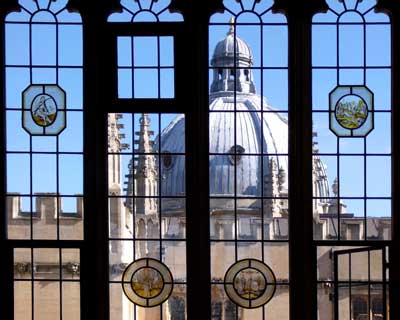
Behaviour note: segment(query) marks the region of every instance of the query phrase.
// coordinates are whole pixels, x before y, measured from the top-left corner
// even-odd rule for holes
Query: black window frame
[[[81,319],[109,319],[108,279],[107,214],[107,181],[103,178],[107,171],[107,113],[122,109],[110,107],[115,105],[115,90],[110,89],[117,81],[114,66],[108,61],[116,61],[111,49],[115,44],[115,36],[107,21],[109,13],[120,10],[119,0],[100,0],[95,2],[70,0],[67,8],[79,11],[83,20],[84,44],[84,146],[85,232],[85,239],[78,244],[66,241],[28,240],[7,240],[5,158],[5,113],[0,111],[0,169],[2,180],[0,184],[0,250],[2,257],[0,268],[0,284],[6,294],[0,302],[3,319],[13,320],[13,249],[19,247],[79,247],[81,251]],[[175,73],[176,104],[186,116],[187,134],[187,210],[190,214],[187,227],[188,252],[187,256],[188,278],[188,320],[211,318],[211,292],[206,284],[210,283],[210,267],[208,205],[208,46],[208,26],[210,14],[223,10],[222,0],[186,1],[172,0],[170,8],[181,12],[184,17],[179,30],[180,36],[186,40],[176,45],[176,59],[183,68],[176,66]],[[312,180],[311,53],[311,24],[314,13],[327,11],[325,0],[303,0],[300,6],[298,1],[275,0],[274,11],[284,13],[288,19],[289,42],[289,188],[289,206],[296,209],[290,220],[290,319],[317,319],[316,267],[316,246],[313,240],[312,207]],[[392,113],[392,240],[384,243],[389,246],[390,262],[390,319],[400,319],[400,281],[400,239],[400,147],[400,108],[400,69],[400,4],[390,0],[378,0],[377,9],[388,14],[391,20]],[[121,32],[133,32],[142,35],[147,33],[161,35],[164,26],[140,23],[130,27],[120,24]],[[5,87],[5,72],[4,23],[0,24],[0,87]],[[3,22],[8,13],[18,8],[18,0],[3,0],[0,4],[0,18]],[[155,108],[150,101],[142,101],[140,106],[127,111],[166,112],[169,104]],[[0,99],[5,106],[5,89],[0,91]],[[323,244],[335,245],[335,240]],[[187,81],[189,74],[197,75]]]

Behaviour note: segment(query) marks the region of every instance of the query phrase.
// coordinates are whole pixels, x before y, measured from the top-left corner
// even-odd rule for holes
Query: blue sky
[[[82,52],[81,27],[76,25],[60,25],[58,42],[59,48],[58,62],[55,57],[55,28],[50,25],[37,25],[33,27],[32,63],[47,65],[47,68],[34,68],[32,80],[29,73],[29,52],[26,46],[29,38],[28,27],[23,25],[8,24],[6,30],[7,34],[6,53],[8,65],[20,65],[7,68],[7,107],[19,108],[21,104],[21,92],[31,83],[53,83],[57,81],[67,92],[67,128],[59,137],[59,150],[78,153],[83,151],[82,134]],[[287,60],[287,30],[285,17],[268,12],[262,15],[264,26],[243,26],[239,23],[257,23],[260,19],[252,14],[242,14],[237,17],[237,35],[248,43],[252,50],[255,67],[268,67],[263,71],[253,70],[257,92],[265,96],[270,106],[286,112],[288,104]],[[366,71],[366,84],[374,93],[376,110],[382,111],[375,114],[375,128],[367,138],[367,153],[390,153],[390,114],[382,112],[390,109],[390,69],[385,68],[390,64],[390,26],[382,24],[366,26],[366,66],[374,66]],[[313,36],[313,102],[313,110],[328,110],[328,93],[337,85],[336,70],[322,67],[336,67],[336,26],[327,24],[337,19],[333,12],[324,15],[319,14],[314,17]],[[340,71],[340,84],[359,84],[364,82],[364,75],[361,68],[364,64],[363,57],[362,27],[358,25],[340,26],[340,66],[357,66]],[[143,37],[135,39],[134,65],[142,67],[135,70],[135,76],[150,81],[137,81],[133,84],[135,96],[154,97],[158,95],[155,84],[158,78],[156,67],[158,62],[153,53],[158,51],[156,38]],[[390,156],[375,156],[367,158],[367,196],[390,196]],[[363,159],[359,157],[341,157],[340,164],[341,194],[348,196],[364,196]],[[72,195],[82,192],[82,155],[60,155],[60,192]],[[48,192],[56,190],[55,155],[34,155],[33,191]],[[27,155],[11,154],[8,160],[8,191],[29,193],[29,159]],[[161,81],[161,97],[174,97],[173,81],[172,37],[161,37],[160,42]],[[29,136],[20,126],[20,111],[13,110],[7,112],[7,145],[9,151],[29,151]],[[119,38],[120,97],[132,96],[131,63],[130,38]],[[241,9],[238,3],[232,0],[224,2],[231,12],[214,15],[209,22],[226,24],[210,26],[210,59],[216,43],[224,38],[229,28],[228,22],[232,15],[237,15]],[[316,112],[313,119],[314,129],[317,133],[320,153],[336,152],[336,138],[328,128],[328,114]],[[368,215],[381,215],[386,216],[390,214],[390,200],[367,200]],[[340,153],[364,152],[362,138],[340,139]],[[34,137],[33,141],[33,151],[56,151],[55,137]],[[327,166],[330,183],[337,175],[337,157],[325,155],[321,157]],[[361,200],[347,200],[349,212],[362,213],[364,204]],[[371,12],[364,16],[369,22],[383,23],[389,21],[385,15]],[[350,14],[341,16],[341,22],[358,22],[360,17]],[[57,16],[61,21],[66,18],[78,21],[78,16],[64,11]],[[271,5],[272,1],[264,1],[256,6],[256,12],[261,13]],[[328,2],[337,13],[343,11],[343,4],[332,0]],[[375,2],[365,0],[358,5],[363,13]],[[29,17],[25,12],[10,14],[9,20]],[[130,132],[131,128],[128,119],[122,119],[125,126],[124,132]],[[169,123],[173,116],[163,116],[162,127]],[[50,4],[60,10],[65,0]],[[253,0],[243,1],[245,9],[252,6]],[[54,66],[56,62],[64,67],[56,74]],[[41,14],[41,19],[52,22],[50,15]],[[347,1],[348,6],[355,5],[355,1]],[[27,0],[22,1],[31,7],[32,2]],[[153,115],[151,121],[156,122]],[[125,157],[124,164],[129,160]]]

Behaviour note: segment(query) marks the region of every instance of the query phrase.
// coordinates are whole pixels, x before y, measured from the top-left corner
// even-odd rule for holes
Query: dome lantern
[[[247,93],[256,93],[255,87],[253,81],[253,75],[251,69],[253,64],[253,60],[250,48],[245,41],[236,36],[234,17],[230,19],[230,27],[225,38],[216,45],[211,62],[214,71],[213,74],[213,82],[210,89],[210,93],[233,91]]]

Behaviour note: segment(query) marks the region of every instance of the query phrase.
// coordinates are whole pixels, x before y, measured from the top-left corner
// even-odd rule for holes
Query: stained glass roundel
[[[66,128],[66,93],[61,87],[56,84],[32,84],[25,89],[22,94],[22,107],[23,105],[22,122],[23,127],[30,135],[48,135],[52,136],[60,134]]]
[[[40,126],[45,127],[49,126],[55,121],[57,114],[57,105],[54,98],[52,96],[45,94],[39,94],[33,99],[31,109],[31,115],[35,123]]]
[[[342,97],[336,104],[335,111],[335,115],[336,119],[341,126],[346,129],[357,129],[361,127],[365,122],[368,115],[368,108],[365,101],[361,97],[354,95],[350,94]]]
[[[339,137],[363,137],[369,134],[373,130],[374,122],[374,118],[373,93],[365,86],[338,86],[333,90],[331,91],[329,96],[330,102],[330,129]]]
[[[132,302],[143,307],[153,307],[159,305],[168,299],[173,289],[173,280],[171,272],[166,265],[156,259],[148,258],[143,258],[135,261],[128,265],[123,274],[122,279],[122,288],[127,298]]]
[[[229,298],[235,303],[241,307],[250,309],[259,307],[269,302],[272,298],[276,289],[276,279],[274,274],[270,267],[261,261],[254,259],[244,259],[236,262],[226,271],[224,282],[225,290]]]

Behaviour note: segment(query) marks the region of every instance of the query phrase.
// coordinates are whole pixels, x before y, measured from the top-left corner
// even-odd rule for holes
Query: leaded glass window
[[[391,158],[392,154],[391,137],[391,69],[390,22],[387,15],[376,11],[376,1],[329,1],[328,12],[314,15],[312,28],[313,44],[312,50],[313,102],[313,165],[318,168],[320,175],[313,175],[314,201],[317,209],[314,213],[314,242],[317,246],[318,274],[318,298],[319,318],[324,319],[329,315],[330,319],[369,319],[372,300],[375,295],[384,297],[385,311],[380,314],[384,320],[388,316],[387,283],[387,264],[389,257],[386,253],[392,230],[391,191]],[[330,260],[330,270],[323,269]],[[375,246],[380,249],[372,250],[367,246]],[[334,246],[324,245],[329,240]]]
[[[122,12],[110,15],[108,26],[113,34],[117,61],[113,71],[118,79],[117,95],[111,98],[115,103],[112,113],[108,113],[108,184],[109,206],[109,271],[110,317],[114,319],[165,319],[186,319],[186,196],[185,113],[175,113],[178,109],[176,98],[180,96],[175,85],[175,76],[177,64],[175,54],[176,43],[180,41],[177,30],[182,17],[169,11],[169,1],[121,1]],[[148,33],[134,25],[141,22],[152,25],[153,31]],[[166,31],[161,28],[161,22],[167,22]],[[120,24],[133,32],[121,31]],[[148,113],[148,106],[158,112]]]
[[[0,219],[0,240],[1,246],[0,283],[5,293],[0,301],[3,320],[56,319],[140,320],[257,319],[383,320],[400,318],[398,282],[400,268],[399,245],[399,172],[400,114],[397,109],[400,66],[400,14],[395,0],[210,0],[121,0],[87,1],[65,0],[1,0],[0,5],[1,74],[0,152],[4,158],[0,162],[0,210],[6,219]]]
[[[288,218],[289,214],[288,197],[288,164],[287,39],[287,27],[285,16],[272,13],[272,2],[240,1],[225,1],[223,13],[214,14],[210,19],[209,68],[210,93],[209,118],[210,238],[211,266],[212,314],[215,319],[245,319],[250,317],[260,319],[288,318],[289,294],[288,259]],[[286,305],[287,309],[278,311],[282,304]]]
[[[6,122],[6,162],[7,184],[6,190],[7,236],[9,240],[28,241],[19,243],[14,241],[13,257],[14,275],[14,319],[64,318],[80,319],[80,248],[83,237],[84,209],[83,178],[83,151],[82,22],[79,14],[70,12],[61,1],[36,1],[20,0],[19,11],[8,13],[5,22],[5,68],[6,82],[5,108]]]

